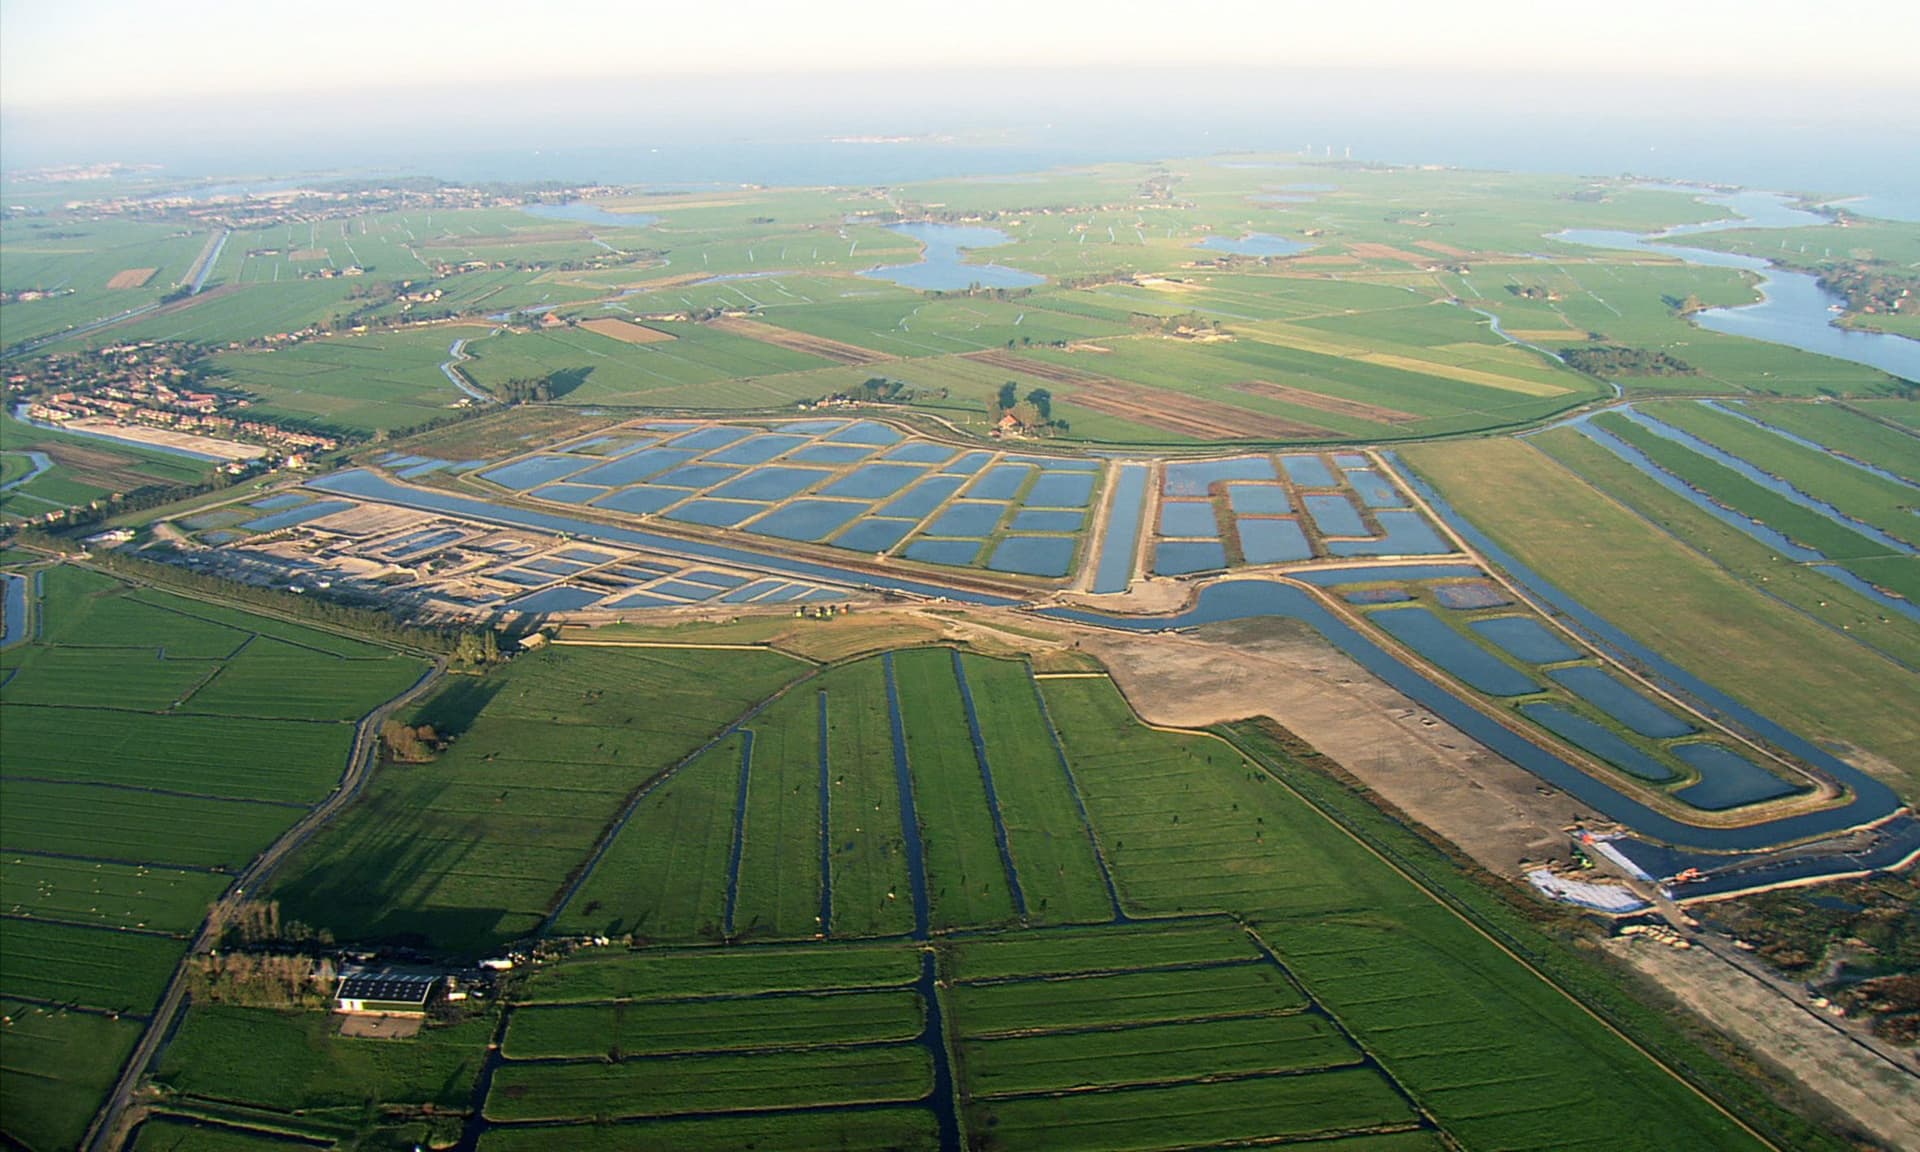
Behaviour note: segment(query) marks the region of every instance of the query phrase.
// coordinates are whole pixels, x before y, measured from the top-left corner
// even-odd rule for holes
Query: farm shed
[[[424,973],[371,972],[361,970],[342,973],[334,999],[334,1008],[338,1012],[424,1015],[429,1001],[441,978],[438,974]]]

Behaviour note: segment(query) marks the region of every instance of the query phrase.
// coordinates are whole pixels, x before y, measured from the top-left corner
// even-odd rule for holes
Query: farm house
[[[368,972],[363,969],[342,973],[334,999],[334,1011],[354,1014],[423,1015],[441,979],[438,974],[428,973]]]

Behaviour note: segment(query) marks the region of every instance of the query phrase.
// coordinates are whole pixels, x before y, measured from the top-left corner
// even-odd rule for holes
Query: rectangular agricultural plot
[[[770,1048],[811,1047],[909,1041],[920,1035],[926,1024],[926,1006],[916,990],[905,988],[763,995],[733,999],[643,1001],[614,1004],[525,1006],[514,1010],[504,1049],[508,1059],[587,1058],[661,1055]]]

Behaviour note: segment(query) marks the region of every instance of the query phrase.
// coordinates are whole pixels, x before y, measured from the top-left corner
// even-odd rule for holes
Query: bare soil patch
[[[1188,635],[1137,635],[1088,630],[1079,646],[1104,662],[1132,705],[1150,722],[1190,728],[1264,715],[1294,732],[1412,818],[1448,838],[1491,872],[1516,877],[1522,864],[1567,856],[1566,826],[1592,815],[1574,800],[1496,755],[1366,672],[1301,623],[1266,619],[1208,626]]]
[[[1353,266],[1362,262],[1353,256],[1342,254],[1321,254],[1319,255],[1305,255],[1293,257],[1288,260],[1288,264],[1316,266]]]
[[[1433,262],[1431,257],[1411,252],[1384,244],[1369,242],[1358,242],[1349,246],[1349,251],[1355,256],[1368,260],[1385,260],[1405,263],[1423,267]]]
[[[420,1032],[424,1022],[423,1018],[414,1016],[346,1014],[342,1018],[340,1033],[344,1037],[383,1039],[406,1039],[414,1037]]]
[[[844,365],[860,366],[894,360],[894,356],[848,343],[741,318],[724,318],[711,322],[711,326],[719,330],[790,350],[807,353]]]
[[[1453,246],[1434,241],[1417,241],[1414,246],[1430,251],[1457,258],[1465,258],[1471,256],[1468,252]]]
[[[116,273],[108,281],[107,288],[113,290],[141,288],[156,274],[157,268],[148,267],[146,268],[129,268]]]
[[[1230,390],[1376,423],[1395,425],[1419,421],[1421,417],[1410,413],[1360,401],[1331,396],[1296,387],[1278,384],[1262,380],[1254,380],[1230,385]]]
[[[580,326],[597,334],[627,343],[648,344],[673,341],[678,338],[671,333],[648,327],[641,323],[620,318],[601,318],[581,322]]]

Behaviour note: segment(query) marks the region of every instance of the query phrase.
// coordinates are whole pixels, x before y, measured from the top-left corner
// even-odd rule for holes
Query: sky
[[[575,0],[559,5],[441,0],[332,0],[325,4],[216,0],[3,0],[0,4],[0,102],[14,109],[130,103],[168,96],[318,93],[365,87],[478,86],[638,75],[744,76],[757,73],[979,67],[1079,68],[1114,64],[1360,67],[1587,74],[1740,75],[1757,68],[1816,82],[1881,85],[1920,94],[1920,5],[1910,0],[1856,0],[1836,10],[1798,0],[1614,0],[1578,4],[1544,0],[1315,0],[1184,0],[1176,6],[1057,0],[973,0],[957,6],[854,0],[734,0],[724,3]]]
[[[253,0],[0,0],[0,167],[122,160],[206,173],[432,166],[438,176],[487,151],[545,155],[628,148],[650,156],[699,147],[785,145],[859,134],[945,136],[1062,159],[1135,158],[1235,149],[1353,148],[1355,158],[1589,171],[1643,170],[1738,181],[1840,188],[1920,185],[1920,0],[1855,0],[1828,15],[1806,0],[1313,0],[1193,0],[1149,5],[1130,0],[978,0],[937,6],[903,0],[574,1],[556,5],[438,0]],[[570,169],[470,164],[461,178],[646,178],[652,168],[574,160]],[[738,168],[740,180],[795,171],[765,164]]]

